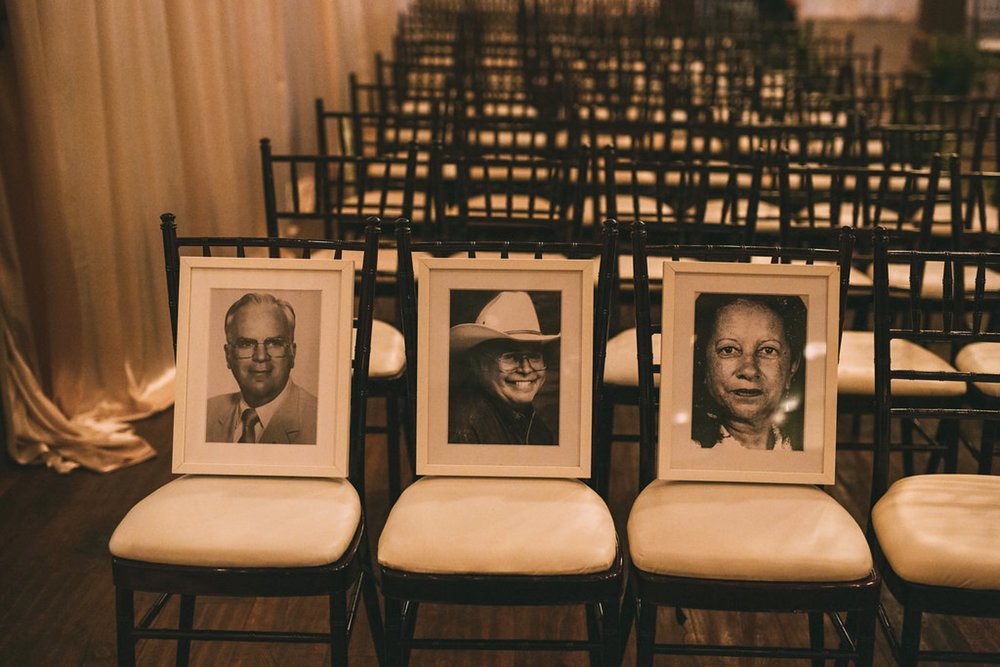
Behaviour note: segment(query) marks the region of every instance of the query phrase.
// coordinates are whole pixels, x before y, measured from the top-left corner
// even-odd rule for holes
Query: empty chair
[[[1000,377],[996,364],[981,365],[968,358],[961,371],[950,367],[922,372],[909,371],[898,358],[899,342],[940,347],[947,357],[952,349],[998,344],[1000,336],[988,326],[997,306],[997,293],[986,286],[985,271],[998,268],[1000,254],[980,252],[934,252],[893,249],[885,232],[876,234],[875,259],[876,445],[872,486],[871,535],[881,571],[889,591],[902,608],[902,625],[898,636],[886,612],[879,617],[897,663],[910,666],[922,661],[997,662],[997,653],[978,654],[956,647],[936,646],[921,650],[921,629],[923,614],[1000,617],[1000,572],[995,555],[1000,549],[1000,537],[994,529],[1000,519],[1000,477],[962,473],[913,475],[890,483],[889,449],[893,419],[919,420],[925,428],[956,435],[961,427],[969,438],[977,438],[978,419],[993,422],[983,430],[994,431],[998,413],[994,408],[968,408],[949,391],[928,392],[925,400],[915,406],[900,389],[908,382],[964,387],[971,381],[984,392],[994,392]],[[925,317],[919,307],[923,286],[922,271],[929,262],[942,262],[942,309]],[[903,298],[910,303],[901,319],[892,301],[896,290],[890,280],[890,266],[903,266],[911,279]],[[970,268],[976,279],[964,283],[959,276]]]

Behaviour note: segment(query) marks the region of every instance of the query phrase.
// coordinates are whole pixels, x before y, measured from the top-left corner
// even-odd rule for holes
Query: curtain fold
[[[250,0],[240,3],[197,0],[137,0],[131,3],[96,0],[6,0],[10,27],[0,54],[3,92],[0,107],[0,275],[4,279],[0,308],[0,377],[8,450],[19,463],[42,461],[62,471],[79,465],[102,472],[147,459],[156,453],[124,423],[168,408],[173,398],[173,363],[158,218],[166,210],[176,213],[182,235],[263,235],[264,227],[258,140],[267,135],[279,152],[315,150],[314,98],[325,97],[331,106],[345,104],[347,68],[363,68],[376,48],[387,49],[399,4],[397,0],[375,0],[361,5],[350,0]]]

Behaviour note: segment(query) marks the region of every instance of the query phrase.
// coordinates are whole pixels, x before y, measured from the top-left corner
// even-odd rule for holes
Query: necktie
[[[243,443],[256,443],[255,426],[261,422],[254,408],[248,408],[242,412],[241,418],[243,429],[238,442]]]

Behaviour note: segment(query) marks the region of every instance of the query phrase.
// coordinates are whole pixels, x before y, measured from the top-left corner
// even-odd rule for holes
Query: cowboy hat
[[[535,308],[529,295],[525,292],[503,291],[486,304],[473,323],[463,323],[452,327],[450,331],[450,344],[452,353],[463,352],[483,342],[491,340],[507,340],[521,342],[547,343],[559,338],[559,334],[549,335],[542,334]]]

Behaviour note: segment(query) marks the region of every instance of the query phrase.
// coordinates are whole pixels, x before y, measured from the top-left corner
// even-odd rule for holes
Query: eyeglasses
[[[282,358],[286,356],[288,344],[283,338],[277,337],[265,339],[262,343],[254,339],[244,338],[239,338],[231,346],[237,359],[248,359],[254,357],[259,345],[263,344],[267,356],[271,358]]]
[[[538,351],[532,352],[505,352],[497,355],[496,360],[500,371],[506,373],[512,372],[520,367],[523,361],[527,361],[528,365],[535,371],[546,370],[546,365],[542,353]]]

